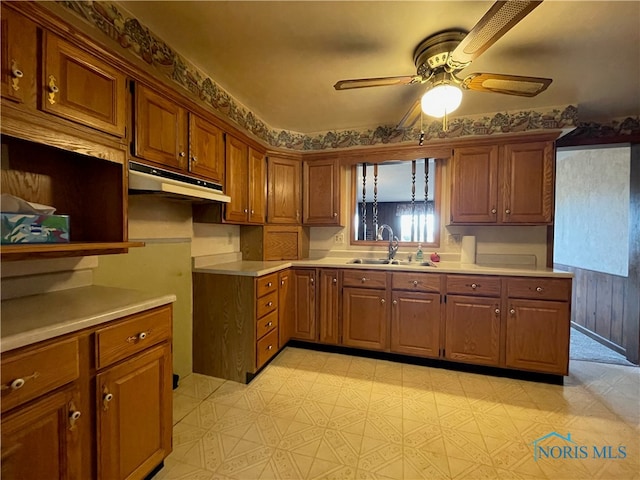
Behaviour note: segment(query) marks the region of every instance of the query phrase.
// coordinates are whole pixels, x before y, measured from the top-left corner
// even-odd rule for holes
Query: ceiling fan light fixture
[[[458,87],[447,82],[443,82],[438,84],[426,91],[421,100],[421,105],[423,112],[427,115],[437,118],[442,118],[446,114],[450,114],[458,108],[462,99],[462,92]]]

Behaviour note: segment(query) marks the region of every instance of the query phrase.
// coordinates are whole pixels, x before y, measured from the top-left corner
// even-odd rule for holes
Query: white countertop
[[[134,290],[100,286],[89,286],[6,300],[1,302],[1,319],[0,352],[4,352],[69,333],[173,302],[177,299],[175,295],[161,295]]]
[[[385,264],[381,265],[355,264],[348,263],[351,259],[335,257],[329,257],[317,260],[277,261],[240,261],[218,264],[205,265],[194,268],[193,272],[199,273],[222,274],[248,276],[261,276],[291,267],[368,269],[390,271],[404,271],[434,273],[444,273],[484,275],[544,277],[572,278],[573,274],[569,272],[546,268],[535,268],[523,266],[495,265],[490,266],[471,264],[462,264],[458,262],[438,262],[435,267],[420,266],[416,263],[412,264],[393,265]]]

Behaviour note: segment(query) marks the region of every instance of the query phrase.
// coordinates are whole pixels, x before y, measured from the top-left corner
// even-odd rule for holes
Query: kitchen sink
[[[375,259],[357,258],[347,261],[348,264],[378,265],[411,265],[416,266],[437,267],[434,263],[429,261],[419,262],[413,262],[397,260],[379,259]]]

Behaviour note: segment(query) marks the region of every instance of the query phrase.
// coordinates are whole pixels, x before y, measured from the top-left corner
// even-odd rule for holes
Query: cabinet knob
[[[52,75],[50,75],[49,78],[48,88],[49,92],[48,95],[48,99],[49,103],[53,105],[57,102],[56,101],[55,97],[59,90],[56,84],[57,82],[56,78]]]
[[[510,309],[510,313],[511,315],[515,315],[516,312],[515,309],[511,308],[513,309]]]
[[[252,214],[254,214],[254,210],[253,209],[249,212]]]
[[[244,209],[244,213],[248,213],[248,209]]]
[[[11,65],[12,83],[11,87],[12,85],[13,90],[18,91],[19,89],[19,80],[23,77],[23,73],[22,71],[18,69],[17,63],[15,59],[12,59]]]
[[[337,284],[337,278],[333,278],[332,281],[333,284]]]
[[[477,289],[478,285],[475,283],[473,283],[469,286],[473,289]]]
[[[184,151],[180,151],[182,152],[179,152],[179,156],[181,157],[185,157],[185,155],[186,155]]]
[[[335,211],[333,214],[333,217],[337,217],[338,215],[337,211],[336,213]]]
[[[103,409],[104,411],[108,411],[109,407],[109,403],[113,400],[114,396],[113,394],[109,392],[107,386],[103,386],[103,398],[102,396],[103,403]]]
[[[397,305],[398,304],[397,300],[393,300],[393,303],[392,301],[393,305]]]
[[[77,410],[73,402],[72,401],[69,405],[69,430],[73,430],[75,427],[76,422],[78,421],[81,416],[81,411]]]
[[[12,380],[9,384],[0,386],[0,390],[10,390],[14,391],[18,390],[24,386],[27,380],[38,378],[40,374],[37,371],[32,374],[28,376]]]
[[[366,277],[362,277],[361,279],[362,283],[365,283],[367,279]]]
[[[500,309],[498,308],[495,309],[495,314],[498,315],[500,314]]]
[[[272,321],[269,321],[266,325],[266,327],[271,327],[273,325]]]
[[[511,213],[510,209],[506,209],[505,212],[506,214],[510,214]]]
[[[541,292],[544,290],[542,287],[538,286],[537,288],[536,286],[536,291],[540,293]]]
[[[271,302],[270,300],[266,305],[269,307],[271,307],[273,304],[272,300]]]
[[[197,160],[197,156],[193,156],[192,158],[192,162],[197,163],[198,159]]]
[[[497,213],[497,209],[496,208],[492,208],[491,213],[493,214]]]
[[[141,332],[138,336],[139,339],[142,340],[146,339],[148,334],[146,333],[148,332]]]
[[[283,280],[285,279],[281,280],[280,284],[283,286],[285,285],[285,280]]]
[[[267,287],[271,287],[272,286],[272,282],[268,282],[267,285]]]
[[[418,282],[419,281],[415,280],[412,282],[414,286],[418,286]]]
[[[268,345],[266,348],[266,350],[270,351],[270,349],[271,351],[273,347],[272,345]]]
[[[127,337],[127,341],[129,343],[133,343],[137,341],[141,341],[146,339],[150,334],[151,330],[144,332],[140,332],[139,334]]]
[[[313,284],[314,284],[315,280],[312,276],[310,279],[310,283]]]
[[[386,301],[383,297],[381,300],[381,304],[385,304],[386,302]]]

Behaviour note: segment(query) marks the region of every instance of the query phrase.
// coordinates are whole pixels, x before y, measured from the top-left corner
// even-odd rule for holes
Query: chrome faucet
[[[377,240],[383,240],[382,232],[387,229],[389,233],[388,261],[393,260],[397,252],[398,248],[398,238],[394,234],[392,229],[388,224],[383,224],[378,228],[377,235]]]

